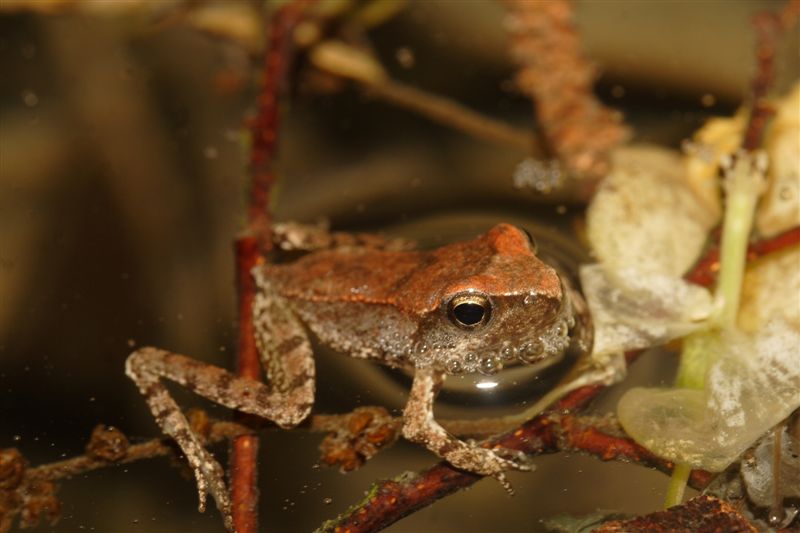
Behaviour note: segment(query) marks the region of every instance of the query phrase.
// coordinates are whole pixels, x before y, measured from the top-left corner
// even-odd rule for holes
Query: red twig
[[[772,12],[761,12],[754,16],[753,21],[756,37],[756,49],[757,71],[753,79],[751,89],[752,109],[742,145],[744,149],[751,151],[757,149],[761,144],[761,139],[767,122],[773,113],[772,109],[764,100],[775,76],[774,67],[775,50],[781,26],[779,14]]]
[[[626,459],[659,469],[664,472],[671,472],[673,464],[658,458],[631,440],[582,425],[569,425],[572,419],[564,412],[573,412],[585,406],[606,387],[591,385],[576,390],[566,396],[548,411],[523,424],[517,429],[488,441],[485,446],[519,450],[529,454],[553,453],[570,447],[607,459]],[[374,485],[365,499],[349,509],[339,517],[322,525],[319,530],[340,533],[375,532],[420,509],[481,479],[479,475],[457,470],[444,461],[411,477],[380,481]],[[751,246],[751,259],[796,244],[798,238],[790,239],[785,234]],[[688,274],[686,278],[715,281],[704,260]],[[701,489],[710,481],[711,475],[703,471],[692,471],[689,484]],[[629,365],[641,352],[632,352],[625,355]]]
[[[765,255],[773,251],[800,244],[800,227],[796,227],[769,239],[756,242],[749,245],[747,254],[749,260]],[[698,262],[694,268],[685,278],[690,282],[705,286],[710,286],[716,278],[716,274],[719,269],[719,245],[717,244],[707,252],[705,256]]]
[[[292,33],[309,1],[298,0],[282,7],[273,14],[269,23],[269,40],[264,59],[262,86],[259,96],[257,114],[250,124],[251,138],[250,172],[251,182],[247,213],[246,233],[235,242],[239,322],[237,369],[239,375],[257,380],[261,379],[260,362],[255,344],[251,311],[255,288],[250,272],[271,246],[269,205],[271,188],[275,180],[273,165],[278,146],[279,104],[292,56]],[[239,533],[255,533],[257,529],[257,504],[258,500],[257,471],[258,438],[254,435],[239,436],[232,441],[230,467],[234,526]]]
[[[250,273],[259,259],[259,248],[257,239],[250,237],[242,237],[236,241],[237,285],[239,309],[239,331],[237,361],[237,371],[239,375],[256,380],[260,379],[259,359],[254,341],[254,335],[251,311],[255,291],[254,282]],[[241,533],[257,532],[257,504],[258,500],[257,477],[257,457],[259,441],[257,435],[243,435],[232,440],[230,465],[231,475],[232,510],[235,529]],[[237,415],[237,420],[244,417]]]

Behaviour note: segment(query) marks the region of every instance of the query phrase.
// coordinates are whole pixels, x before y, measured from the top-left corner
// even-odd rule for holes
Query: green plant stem
[[[685,490],[692,469],[690,465],[683,464],[676,464],[669,481],[667,492],[664,503],[664,508],[668,508],[682,503]]]
[[[735,327],[738,312],[745,266],[747,245],[752,226],[755,208],[762,186],[761,173],[753,167],[753,158],[748,154],[741,153],[730,171],[726,173],[727,187],[727,195],[721,244],[719,280],[716,291],[716,297],[719,307],[718,319],[720,326],[726,329]]]
[[[706,328],[687,336],[684,340],[680,363],[675,383],[676,387],[698,390],[704,390],[706,372],[720,352],[719,343],[724,332],[735,328],[741,296],[746,260],[747,247],[753,221],[756,204],[763,186],[763,170],[758,167],[757,156],[746,152],[739,152],[732,167],[727,169],[725,173],[727,195],[722,230],[719,277],[715,292],[716,312]],[[691,467],[685,464],[676,464],[668,486],[664,504],[665,509],[681,503]]]

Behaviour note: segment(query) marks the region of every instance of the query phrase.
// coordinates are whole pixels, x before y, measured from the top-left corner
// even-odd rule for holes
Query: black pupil
[[[453,313],[456,319],[462,324],[470,326],[478,324],[483,320],[485,312],[484,306],[476,303],[461,303],[455,306],[453,310]]]

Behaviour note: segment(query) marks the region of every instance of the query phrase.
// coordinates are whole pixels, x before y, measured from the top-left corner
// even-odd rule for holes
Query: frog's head
[[[508,224],[500,224],[473,240],[446,246],[436,250],[429,274],[439,278],[438,290],[431,293],[419,321],[413,358],[415,366],[434,365],[452,374],[478,371],[492,373],[513,362],[530,364],[560,357],[569,344],[568,334],[574,323],[571,306],[558,273],[539,259],[532,239],[526,232]]]

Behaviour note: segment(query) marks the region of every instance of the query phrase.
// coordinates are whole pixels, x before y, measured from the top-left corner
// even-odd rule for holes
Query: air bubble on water
[[[329,497],[324,497],[322,501],[325,505],[329,505],[333,503],[333,498]]]
[[[532,362],[538,360],[544,349],[543,344],[537,340],[524,343],[519,349],[517,353],[517,357],[524,362]]]
[[[514,358],[516,355],[516,349],[512,346],[506,346],[502,348],[500,352],[502,359],[506,360],[510,360]]]
[[[12,438],[13,441],[16,442],[20,442],[22,439],[23,438],[19,435],[14,435]]]
[[[457,374],[462,372],[463,368],[460,360],[456,357],[452,357],[446,361],[445,366],[447,371],[453,374]]]
[[[500,363],[495,357],[489,356],[487,357],[481,358],[479,368],[480,372],[487,375],[491,375],[497,373],[500,368]]]

